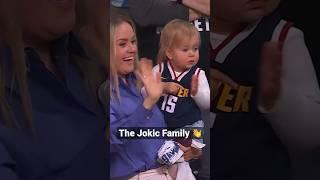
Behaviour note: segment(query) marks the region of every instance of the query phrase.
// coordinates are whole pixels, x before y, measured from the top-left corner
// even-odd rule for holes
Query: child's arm
[[[177,94],[179,89],[184,87],[182,87],[182,86],[176,83],[172,82],[162,82],[163,84],[163,93],[166,94],[170,94],[175,95]],[[153,68],[152,72],[153,70],[153,74],[155,74],[157,72],[163,73],[159,71],[161,70],[160,69],[159,65],[157,65]],[[162,76],[161,78],[163,78]],[[163,64],[162,65],[163,67]]]
[[[191,94],[191,96],[195,101],[197,105],[198,105],[200,109],[206,110],[210,108],[210,90],[207,78],[206,77],[205,72],[202,70],[201,69],[198,78],[198,85],[197,92],[193,97]]]
[[[320,140],[320,130],[319,132],[320,123],[319,119],[320,115],[320,93],[315,71],[312,62],[310,55],[304,41],[303,33],[299,30],[295,28],[291,28],[287,37],[284,43],[282,55],[283,58],[281,87],[280,95],[273,112],[267,115],[267,116],[274,126],[289,143],[301,146],[306,146],[310,147]]]

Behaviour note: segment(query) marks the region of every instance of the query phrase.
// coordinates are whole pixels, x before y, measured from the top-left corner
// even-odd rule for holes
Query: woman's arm
[[[110,143],[113,144],[124,144],[126,140],[122,139],[119,139],[117,136],[118,132],[118,128],[137,127],[143,127],[150,119],[153,115],[152,110],[149,110],[144,107],[143,104],[139,104],[135,110],[134,109],[133,113],[128,116],[123,118],[119,118],[119,116],[115,110],[113,108],[111,104],[110,107]],[[125,106],[122,108],[126,108]]]
[[[137,77],[141,80],[145,88],[147,96],[144,99],[142,103],[137,102],[138,104],[136,108],[129,116],[123,117],[119,117],[119,113],[116,113],[122,110],[120,109],[116,110],[113,104],[118,102],[112,102],[110,105],[110,125],[111,135],[110,144],[123,144],[123,141],[117,137],[118,132],[118,128],[123,127],[142,127],[146,125],[153,115],[153,108],[156,104],[162,93],[163,89],[161,82],[159,73],[156,74],[155,78],[152,73],[148,73],[148,75],[142,75],[138,72],[136,72]],[[125,109],[125,101],[121,106],[117,106],[117,108],[121,108]]]

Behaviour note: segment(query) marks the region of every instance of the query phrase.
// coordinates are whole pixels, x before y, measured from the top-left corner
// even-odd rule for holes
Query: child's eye
[[[200,48],[196,47],[195,46],[194,51],[196,51]]]
[[[187,52],[188,50],[189,49],[186,48],[182,49],[182,51]]]
[[[119,43],[120,48],[121,47],[125,47],[126,45],[126,43]]]
[[[136,40],[132,40],[131,42],[132,44],[136,44],[137,41]]]

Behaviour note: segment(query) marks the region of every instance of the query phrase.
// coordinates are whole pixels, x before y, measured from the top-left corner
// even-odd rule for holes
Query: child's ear
[[[173,56],[172,50],[171,49],[167,49],[169,50],[166,50],[166,55],[169,60],[171,60]]]

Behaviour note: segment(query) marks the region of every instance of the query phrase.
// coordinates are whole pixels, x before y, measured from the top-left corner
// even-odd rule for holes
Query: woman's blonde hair
[[[4,0],[0,0],[0,40],[3,39],[2,45],[9,48],[12,56],[9,62],[13,62],[10,68],[12,68],[14,72],[10,72],[9,77],[4,77],[9,74],[3,72],[8,64],[4,64],[5,60],[1,59],[2,55],[0,51],[0,119],[1,123],[10,128],[15,129],[17,125],[15,122],[13,113],[8,102],[6,84],[10,84],[15,81],[18,86],[23,111],[26,118],[26,124],[33,132],[33,123],[32,106],[30,94],[27,82],[27,71],[24,50],[22,31],[19,20],[21,15],[18,10],[19,4],[17,0],[12,0],[8,1]],[[101,74],[97,72],[96,63],[80,60],[82,58],[73,55],[72,61],[81,72],[89,90],[95,91],[103,79]],[[87,0],[79,0],[77,3],[77,23],[76,27],[80,28],[91,20],[93,19],[90,13],[84,12],[94,12],[85,7]],[[7,80],[13,81],[8,83]]]
[[[115,66],[115,60],[116,62],[115,56],[117,52],[116,53],[115,36],[115,32],[118,26],[122,24],[123,23],[128,23],[132,28],[135,34],[136,34],[136,30],[135,26],[133,22],[128,16],[114,12],[111,12],[110,21],[110,84],[111,86],[110,91],[110,95],[111,99],[115,99],[119,100],[120,98],[119,85],[119,78],[117,70]],[[136,70],[137,69],[138,57],[138,53],[136,53],[134,69]]]
[[[180,45],[181,43],[185,41],[189,41],[191,38],[196,37],[198,38],[200,43],[200,35],[197,29],[189,22],[184,20],[176,19],[175,19],[166,24],[164,28],[162,29],[160,38],[158,55],[157,56],[157,62],[159,63],[164,62],[168,60],[166,53],[166,51],[170,49]]]

